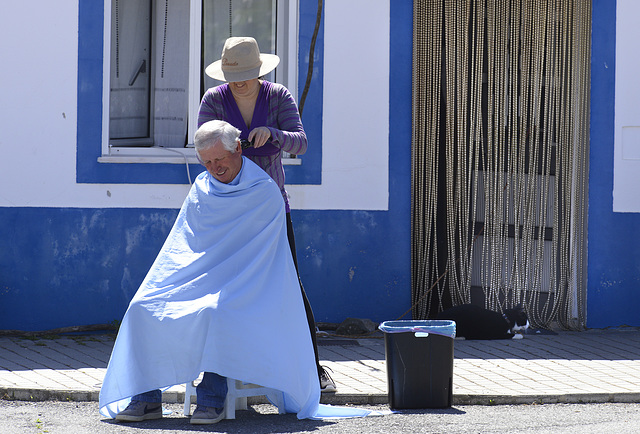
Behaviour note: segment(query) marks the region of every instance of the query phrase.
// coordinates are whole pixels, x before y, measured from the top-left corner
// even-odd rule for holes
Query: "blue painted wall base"
[[[129,302],[152,264],[177,216],[177,210],[41,208],[0,208],[0,238],[3,242],[0,258],[0,329],[43,330],[61,327],[109,323],[121,320]],[[391,231],[379,230],[391,226],[389,212],[298,212],[293,213],[302,279],[312,304],[317,321],[340,322],[347,317],[361,317],[379,321],[395,318],[407,309],[410,297],[408,259],[404,230]],[[394,237],[401,242],[390,242]]]
[[[97,209],[53,208],[0,208],[0,239],[4,242],[0,255],[0,329],[39,330],[70,326],[108,323],[120,320],[131,298],[144,278],[170,230],[177,215],[177,210]]]
[[[591,110],[590,125],[591,129],[590,152],[588,248],[587,327],[598,328],[623,325],[640,326],[640,242],[640,213],[613,213],[613,170],[615,103],[616,7],[614,1],[604,0],[593,0],[592,5],[592,17]]]

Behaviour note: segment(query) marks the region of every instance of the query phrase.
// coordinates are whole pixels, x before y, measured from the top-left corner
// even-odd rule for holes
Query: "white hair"
[[[220,142],[224,145],[225,149],[232,153],[236,152],[238,141],[241,131],[225,121],[219,120],[214,120],[204,123],[196,132],[194,138],[194,145],[196,150],[199,151],[206,149],[213,146],[218,142]]]

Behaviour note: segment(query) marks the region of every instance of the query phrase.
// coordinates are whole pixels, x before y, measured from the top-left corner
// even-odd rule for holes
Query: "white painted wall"
[[[179,208],[188,190],[187,185],[76,184],[78,1],[59,1],[35,0],[27,2],[8,2],[0,15],[0,57],[4,61],[0,72],[2,113],[0,127],[0,207],[76,207],[99,208],[122,207]],[[288,186],[293,209],[341,209],[386,210],[388,206],[389,104],[389,0],[378,0],[374,9],[367,0],[327,0],[325,4],[325,56],[322,184],[317,186]]]
[[[637,44],[640,39],[640,27],[637,22],[640,12],[640,3],[636,0],[617,0],[616,38],[615,93],[615,137],[614,160],[613,206],[613,212],[640,212],[640,152],[640,82],[637,75],[640,70],[640,58]]]
[[[324,2],[325,7],[324,60],[323,141],[322,184],[315,186],[287,186],[293,208],[308,209],[332,209],[387,210],[389,189],[389,77],[390,5],[388,0],[329,0]]]

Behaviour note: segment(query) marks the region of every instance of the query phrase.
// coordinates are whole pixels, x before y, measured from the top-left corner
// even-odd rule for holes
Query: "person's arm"
[[[215,91],[215,87],[207,90],[202,98],[198,113],[198,118],[197,122],[198,128],[203,124],[211,120],[224,120],[224,112],[222,104],[222,100],[219,93]]]
[[[269,119],[268,125],[271,135],[272,143],[286,152],[296,155],[301,155],[306,152],[308,143],[306,134],[302,124],[296,103],[288,90],[283,86],[278,86],[273,93],[270,105],[270,112],[276,115],[274,120]]]

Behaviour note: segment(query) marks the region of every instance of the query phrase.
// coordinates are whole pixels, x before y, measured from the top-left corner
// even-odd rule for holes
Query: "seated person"
[[[132,300],[122,321],[100,394],[100,410],[103,415],[127,422],[162,418],[161,389],[191,381],[204,372],[203,380],[197,387],[197,407],[191,419],[194,424],[214,423],[224,418],[224,402],[227,391],[226,376],[283,391],[286,411],[297,413],[299,418],[313,417],[318,411],[320,393],[314,353],[296,271],[288,243],[283,199],[278,186],[263,170],[243,156],[239,138],[240,131],[224,121],[214,120],[202,125],[195,134],[196,155],[207,170],[197,177],[157,258]]]

